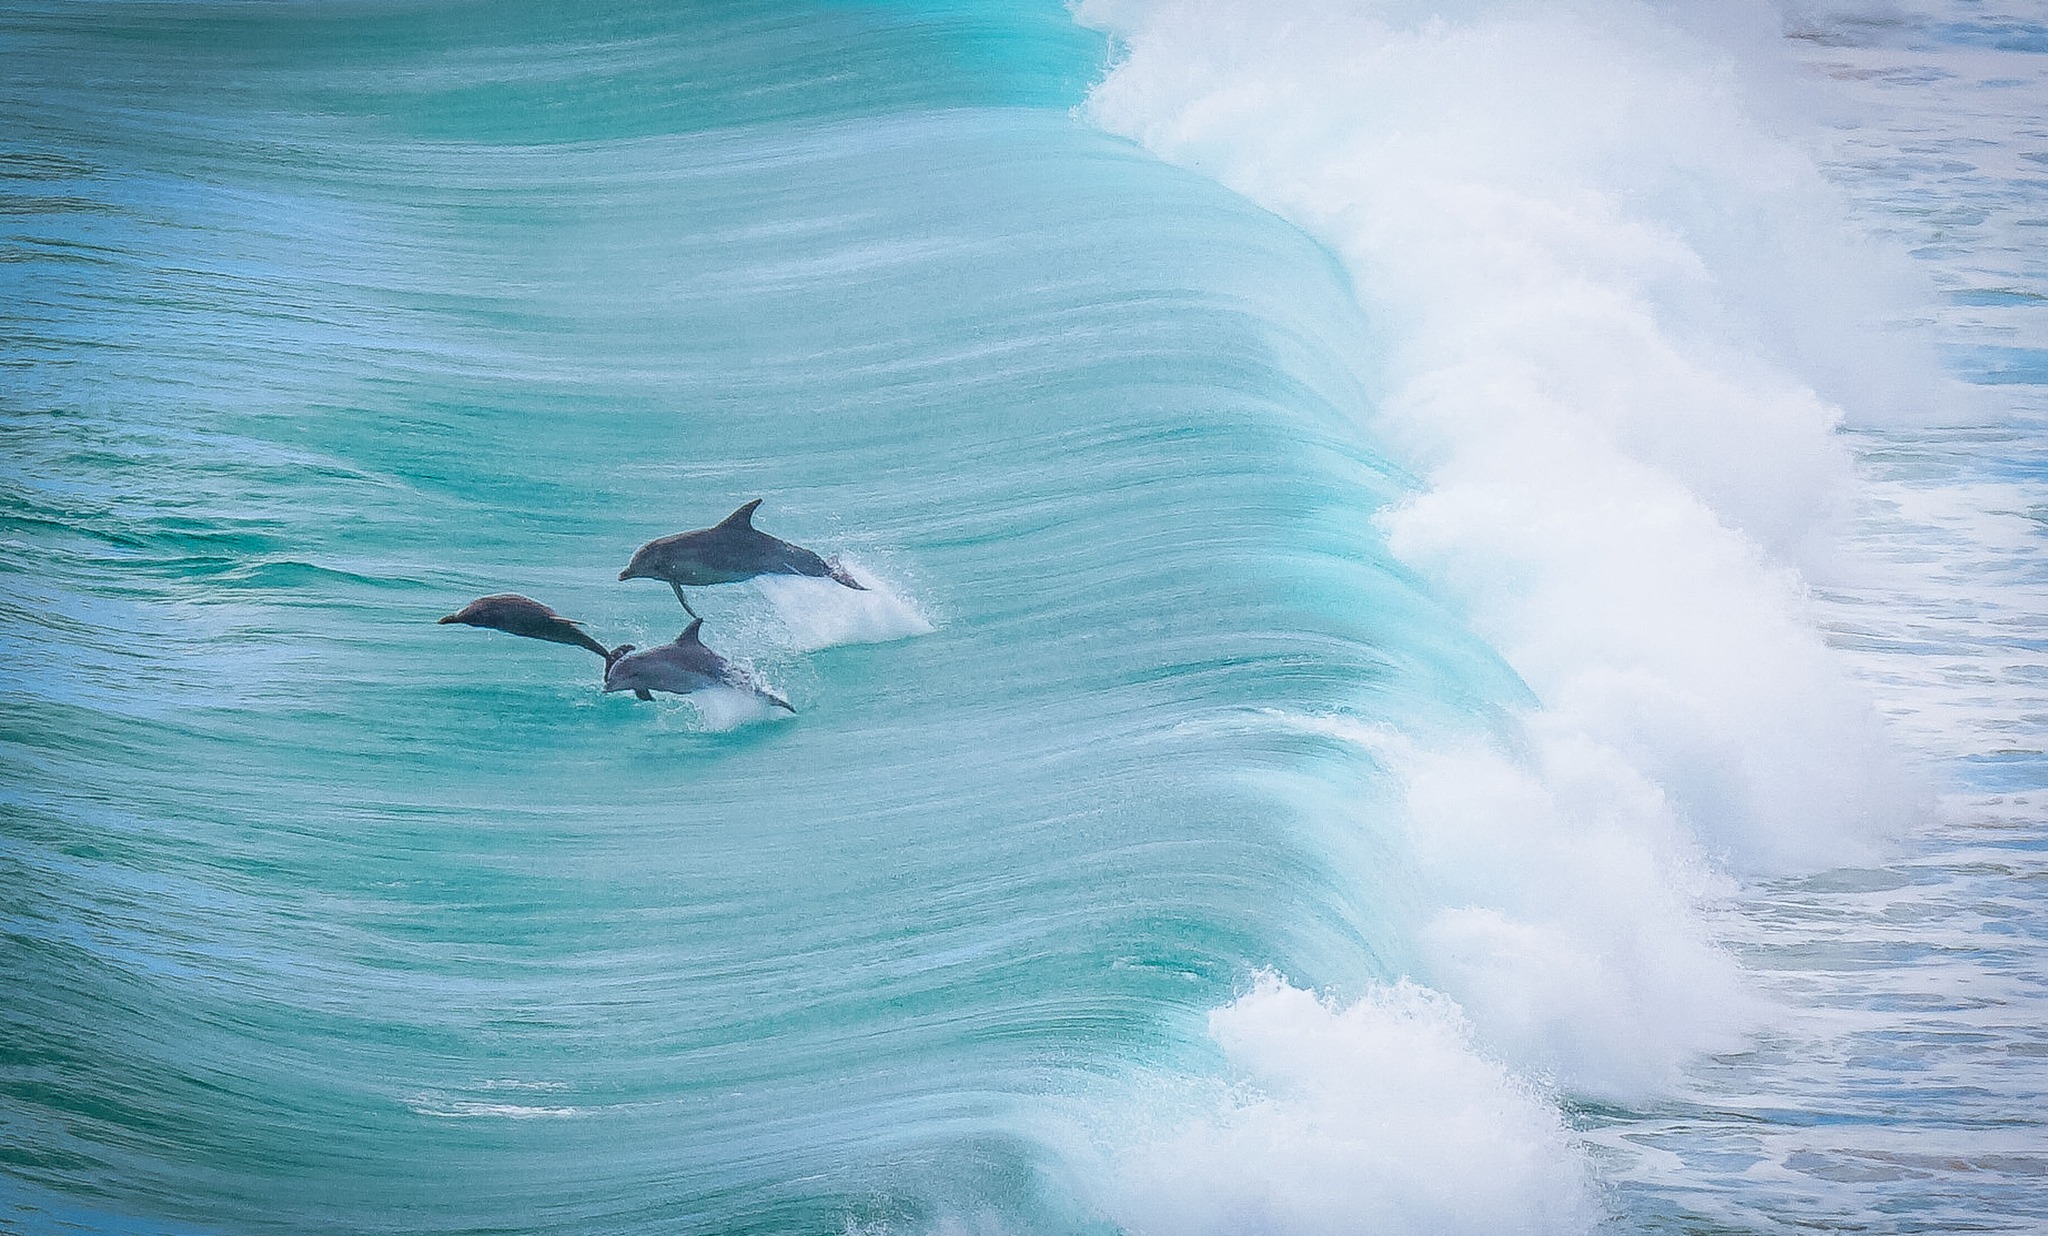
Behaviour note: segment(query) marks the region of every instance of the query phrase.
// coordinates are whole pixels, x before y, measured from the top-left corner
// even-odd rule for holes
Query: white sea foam
[[[1480,742],[1433,751],[1388,728],[1342,718],[1273,713],[1273,723],[1354,743],[1399,774],[1406,791],[1402,821],[1420,888],[1416,941],[1427,981],[1459,1002],[1484,1041],[1520,1070],[1548,1078],[1571,1092],[1624,1102],[1657,1095],[1678,1077],[1681,1065],[1695,1053],[1735,1048],[1766,1013],[1731,957],[1715,946],[1705,910],[1733,892],[1732,882],[1711,868],[1663,793],[1616,752],[1549,714],[1530,719],[1524,752],[1515,757]]]
[[[422,1093],[405,1099],[406,1107],[419,1114],[440,1119],[565,1119],[587,1114],[593,1109],[571,1106],[548,1106],[459,1098],[437,1093]]]
[[[1378,402],[1359,414],[1425,481],[1415,499],[1378,517],[1392,551],[1454,600],[1540,698],[1520,754],[1382,744],[1405,785],[1408,838],[1427,904],[1413,928],[1428,981],[1457,1000],[1487,1050],[1579,1093],[1629,1098],[1655,1093],[1691,1054],[1734,1044],[1759,1011],[1736,966],[1710,944],[1707,909],[1736,875],[1862,862],[1920,799],[1869,702],[1819,636],[1802,578],[1832,569],[1854,479],[1837,432],[1845,404],[1874,419],[1925,406],[1937,385],[1918,340],[1881,331],[1914,304],[1896,256],[1878,254],[1840,223],[1847,214],[1803,147],[1781,135],[1796,91],[1726,49],[1767,54],[1776,36],[1761,5],[1700,18],[1629,0],[1249,4],[1227,0],[1080,0],[1078,17],[1119,37],[1123,56],[1086,104],[1092,120],[1239,191],[1319,237],[1345,264],[1376,335]],[[1177,1179],[1221,1205],[1241,1196],[1222,1125],[1197,1124],[1174,1154],[1205,1167]],[[1308,1141],[1333,1126],[1313,1107],[1260,1109],[1258,1139]],[[1278,1050],[1301,1032],[1280,1016],[1243,1019],[1235,1059]],[[1359,1091],[1349,1101],[1398,1106],[1400,1097]]]
[[[1789,366],[1805,319],[1830,320],[1831,298],[1802,306],[1806,260],[1777,273],[1768,254],[1852,251],[1824,222],[1833,199],[1810,161],[1744,113],[1726,58],[1641,5],[1473,3],[1425,13],[1408,6],[1087,3],[1077,11],[1125,39],[1129,53],[1089,99],[1089,115],[1235,187],[1321,236],[1349,265],[1368,311],[1385,326],[1386,394],[1371,419],[1428,478],[1424,493],[1382,519],[1392,548],[1457,599],[1563,723],[1624,754],[1663,791],[1706,846],[1739,869],[1787,869],[1851,859],[1906,797],[1868,703],[1850,688],[1807,616],[1796,565],[1825,564],[1849,467],[1833,431],[1840,414]]]
[[[1479,2],[1425,15],[1408,6],[1093,3],[1078,13],[1124,37],[1129,54],[1089,99],[1090,116],[1236,188],[1318,234],[1348,263],[1369,313],[1385,326],[1386,392],[1372,420],[1428,478],[1425,493],[1382,518],[1392,549],[1455,597],[1549,707],[1596,740],[1628,754],[1712,849],[1740,869],[1782,870],[1857,858],[1875,822],[1896,821],[1905,793],[1867,702],[1849,688],[1806,613],[1796,565],[1826,565],[1850,469],[1833,430],[1841,414],[1788,366],[1808,318],[1833,323],[1832,299],[1802,306],[1810,255],[1853,249],[1826,221],[1834,199],[1810,161],[1744,113],[1725,58],[1640,4],[1534,6]],[[1779,252],[1807,255],[1781,272],[1767,258]],[[1847,347],[1837,329],[1822,354]]]
[[[702,728],[712,732],[726,732],[747,724],[770,720],[790,715],[758,694],[723,686],[695,691],[684,697],[697,713]]]
[[[1596,1209],[1566,1128],[1549,1102],[1476,1049],[1458,1008],[1442,996],[1408,982],[1378,989],[1346,1007],[1266,974],[1247,995],[1210,1015],[1209,1034],[1229,1062],[1232,1085],[1185,1094],[1177,1111],[1153,1111],[1108,1120],[1123,1135],[1104,1150],[1094,1203],[1133,1236],[1263,1233],[1279,1236],[1365,1232],[1534,1233],[1578,1231],[1590,1226]]]
[[[1533,736],[1534,760],[1526,764],[1486,749],[1406,754],[1407,812],[1413,847],[1435,896],[1418,934],[1430,981],[1459,1000],[1491,1045],[1521,1067],[1551,1077],[1574,1092],[1625,1102],[1655,1096],[1678,1079],[1682,1064],[1696,1053],[1734,1048],[1764,1013],[1733,960],[1714,945],[1702,909],[1728,888],[1703,864],[1663,793],[1612,750],[1546,718]]]
[[[935,628],[918,604],[855,561],[842,564],[867,590],[852,590],[828,579],[781,575],[758,576],[756,583],[772,604],[785,629],[783,640],[795,650],[807,652],[838,645],[887,642],[931,632]]]

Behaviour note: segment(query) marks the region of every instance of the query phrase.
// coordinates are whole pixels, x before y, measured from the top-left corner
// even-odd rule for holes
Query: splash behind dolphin
[[[585,648],[604,658],[608,668],[619,658],[633,650],[633,645],[623,645],[616,649],[608,649],[582,630],[579,622],[565,618],[544,604],[519,594],[496,594],[477,599],[461,609],[438,620],[438,624],[458,624],[499,630],[524,637]]]
[[[852,590],[867,590],[834,561],[825,560],[813,552],[754,529],[750,521],[762,499],[747,502],[714,527],[661,537],[638,548],[619,579],[650,578],[669,582],[686,611],[696,618],[683,593],[683,587],[737,582],[767,574],[787,574],[830,578]]]
[[[714,687],[728,687],[766,699],[769,703],[793,713],[795,709],[786,699],[762,687],[700,641],[701,620],[696,620],[672,643],[620,658],[607,667],[604,689],[607,693],[631,690],[640,700],[652,700],[651,691],[686,694]]]

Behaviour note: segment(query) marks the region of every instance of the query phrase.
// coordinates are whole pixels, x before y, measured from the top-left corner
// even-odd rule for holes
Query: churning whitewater
[[[2034,1231],[2047,1221],[2048,912],[2044,868],[2048,279],[2034,239],[2048,212],[2048,21],[1974,0],[1686,7],[1642,0],[898,2],[465,6],[349,3],[16,6],[0,14],[0,433],[0,719],[0,1228],[30,1232],[1192,1233]]]

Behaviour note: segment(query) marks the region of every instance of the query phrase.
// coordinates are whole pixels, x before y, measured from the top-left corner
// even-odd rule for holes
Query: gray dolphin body
[[[716,686],[729,687],[758,696],[792,713],[796,711],[786,699],[769,691],[738,672],[724,658],[704,645],[699,636],[702,620],[695,620],[674,642],[617,659],[607,666],[604,689],[607,693],[631,690],[640,700],[651,700],[653,690],[682,695]]]
[[[438,624],[458,624],[498,630],[529,638],[585,648],[604,658],[608,668],[619,658],[633,650],[632,644],[609,650],[581,629],[581,624],[560,615],[544,604],[519,594],[497,594],[477,599],[462,609],[438,620]]]
[[[683,593],[682,588],[736,582],[767,574],[787,574],[830,578],[851,589],[867,590],[837,564],[803,548],[753,529],[751,519],[762,500],[756,499],[743,505],[714,527],[661,537],[638,548],[619,579],[647,578],[668,581],[687,613],[696,618]]]

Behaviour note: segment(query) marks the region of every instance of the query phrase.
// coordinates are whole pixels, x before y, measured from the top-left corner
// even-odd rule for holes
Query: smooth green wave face
[[[1371,367],[1346,278],[1328,256],[1277,218],[1072,116],[1108,49],[1057,6],[15,6],[0,22],[5,327],[0,1038],[6,1185],[21,1222],[139,1230],[840,1232],[974,1217],[1048,1230],[1097,1222],[1065,1188],[1045,1113],[1159,1067],[1205,1067],[1204,1018],[1265,967],[1344,991],[1403,971],[1405,889],[1382,770],[1356,747],[1272,719],[1336,710],[1417,731],[1487,732],[1523,689],[1391,560],[1367,518],[1410,487],[1355,426]],[[643,649],[673,638],[685,618],[660,584],[615,578],[641,541],[710,523],[757,496],[759,527],[854,564],[875,595],[799,580],[694,591],[706,641],[790,695],[798,714],[780,722],[603,692],[591,655],[435,621],[480,594],[517,590]]]

